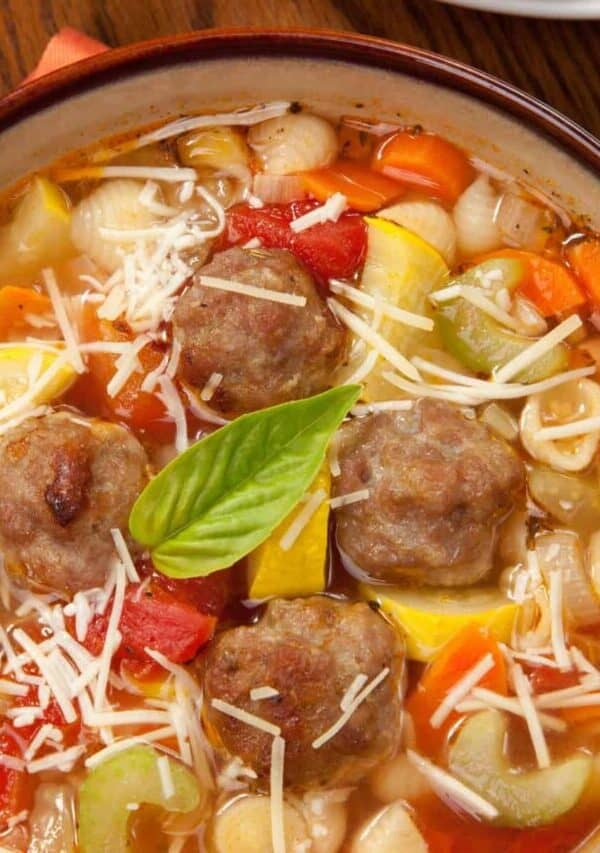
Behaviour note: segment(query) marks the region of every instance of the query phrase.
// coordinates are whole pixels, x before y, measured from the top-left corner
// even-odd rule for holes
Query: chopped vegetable
[[[496,587],[459,589],[408,589],[362,586],[361,591],[364,596],[379,603],[382,609],[400,628],[406,636],[406,654],[411,659],[427,662],[435,658],[442,648],[467,625],[472,624],[487,628],[496,639],[503,642],[509,642],[518,606],[511,601]]]
[[[361,290],[369,296],[386,302],[396,307],[427,317],[431,317],[431,307],[427,296],[441,285],[449,270],[440,254],[420,237],[390,221],[376,217],[370,217],[365,220],[368,226],[368,250],[361,280]],[[376,331],[403,355],[410,357],[423,342],[434,346],[434,335],[430,332],[408,327],[389,317],[383,317]],[[390,368],[381,358],[365,379],[363,398],[368,401],[385,400],[389,398],[389,385],[382,377],[382,372]],[[350,377],[363,365],[365,354],[361,349],[352,352],[344,375]],[[372,323],[372,312],[364,315],[367,322]]]
[[[71,215],[69,202],[66,196],[58,186],[45,178],[35,177],[16,207],[11,222],[0,230],[0,282],[8,282],[37,273],[44,266],[49,266],[73,254],[73,247],[70,240]]]
[[[399,801],[384,807],[361,828],[357,833],[350,848],[351,853],[411,853],[427,853],[429,848],[414,822],[406,805]]]
[[[236,177],[243,177],[249,174],[250,151],[242,135],[238,130],[228,127],[215,127],[193,131],[180,137],[177,141],[177,148],[182,165],[202,169],[210,169],[217,170]]]
[[[272,837],[271,798],[263,795],[249,795],[234,798],[216,813],[211,832],[215,853],[266,853],[273,850]],[[289,851],[311,849],[305,846],[311,844],[308,828],[302,815],[291,803],[283,802],[283,816],[285,849]]]
[[[360,394],[359,386],[341,386],[308,399],[287,403],[243,416],[198,442],[175,459],[152,480],[135,503],[130,516],[130,530],[135,539],[151,549],[153,562],[161,572],[174,577],[202,576],[231,565],[262,543],[299,501],[319,470],[329,440]]]
[[[79,835],[79,848],[82,853],[126,853],[130,848],[128,838],[128,820],[131,813],[126,807],[130,803],[155,805],[169,812],[187,813],[198,807],[201,796],[196,778],[192,772],[177,761],[167,758],[173,790],[170,796],[164,790],[158,763],[161,754],[150,747],[140,745],[126,750],[104,761],[91,770],[80,787],[78,815]]]
[[[442,725],[434,729],[429,721],[431,717],[453,687],[468,671],[488,654],[492,655],[495,666],[479,681],[479,686],[487,688],[503,695],[507,695],[507,681],[505,661],[497,642],[487,630],[471,622],[464,627],[446,644],[430,666],[425,671],[418,684],[408,698],[405,709],[411,714],[415,727],[417,744],[420,750],[436,757],[445,744],[448,733],[459,718],[456,712],[451,713]]]
[[[586,628],[600,624],[600,600],[593,587],[590,575],[585,567],[583,550],[578,536],[570,531],[556,531],[539,534],[535,540],[535,548],[541,572],[548,586],[551,572],[556,571],[560,573],[562,580],[562,599],[569,626],[573,628]]]
[[[528,485],[532,498],[556,519],[574,529],[581,534],[587,536],[600,528],[600,497],[597,474],[579,476],[572,474],[563,473],[539,466],[533,465],[529,468]]]
[[[305,186],[314,197],[323,202],[335,193],[340,193],[346,197],[349,207],[362,212],[373,212],[403,194],[404,190],[401,184],[364,165],[348,160],[340,160],[327,168],[302,173],[302,178]]]
[[[48,297],[30,288],[7,285],[0,289],[0,340],[4,341],[28,334],[37,334],[36,323],[37,319],[53,324],[53,315],[52,306]]]
[[[325,283],[331,278],[351,278],[363,262],[367,247],[366,230],[362,217],[352,212],[343,213],[336,222],[324,222],[295,234],[290,227],[290,222],[313,210],[318,204],[313,201],[300,201],[285,205],[269,205],[256,209],[244,204],[235,206],[227,212],[226,229],[221,239],[223,247],[243,244],[256,237],[263,247],[288,249],[299,259],[320,282]]]
[[[567,258],[577,278],[595,305],[600,304],[600,239],[596,237],[589,237],[581,241],[567,246],[566,253]]]
[[[248,133],[248,142],[258,158],[263,170],[268,174],[285,175],[327,166],[336,159],[338,147],[338,140],[333,126],[323,118],[307,113],[288,113],[280,117],[269,119],[253,126]]]
[[[45,782],[40,785],[36,791],[34,805],[29,818],[31,833],[28,849],[28,853],[75,853],[77,836],[75,824],[74,801],[74,790],[70,785]]]
[[[375,152],[372,163],[374,168],[409,186],[430,192],[453,204],[475,177],[475,171],[464,153],[450,142],[435,134],[418,131],[403,130],[385,139]]]
[[[54,369],[60,358],[59,354],[32,344],[16,344],[11,347],[0,349],[0,391],[3,395],[3,405],[12,403],[29,389],[32,383],[31,365],[38,361],[35,379],[39,383],[37,392],[31,402],[34,406],[48,403],[64,394],[75,379],[77,375],[72,367],[66,362]],[[43,381],[44,375],[49,371],[47,381]]]
[[[14,769],[0,763],[0,828],[10,819],[29,806],[29,791],[28,778],[25,771]],[[0,729],[0,753],[20,759],[22,754],[18,734],[8,723],[4,723]]]
[[[496,215],[496,224],[507,244],[531,251],[542,251],[549,238],[549,233],[552,229],[552,217],[547,209],[517,193],[506,191],[502,196],[498,205]]]
[[[302,507],[293,510],[258,548],[249,554],[247,561],[248,571],[248,593],[250,598],[259,600],[275,596],[280,597],[300,596],[323,592],[326,585],[329,506],[326,500],[330,492],[330,476],[328,468],[323,466],[310,487],[309,493],[322,493],[322,500],[289,549],[285,550],[281,547],[282,539],[302,511]]]
[[[504,754],[504,746],[508,728],[507,718],[501,713],[491,710],[478,713],[465,722],[449,752],[449,767],[451,772],[497,807],[500,813],[498,821],[502,825],[522,828],[550,824],[573,808],[582,794],[591,773],[592,761],[590,756],[580,752],[546,769],[518,772],[509,763]]]
[[[576,280],[566,267],[561,263],[531,252],[515,249],[504,249],[490,257],[496,259],[512,258],[522,262],[524,269],[522,279],[518,287],[519,292],[533,303],[545,317],[572,311],[585,304],[587,298]]]
[[[502,241],[501,234],[495,222],[495,215],[499,200],[499,196],[491,185],[487,176],[481,175],[471,183],[458,199],[453,211],[454,222],[456,226],[458,247],[464,254],[469,255],[492,250],[501,245]]]
[[[130,584],[127,589],[118,628],[122,636],[122,643],[114,660],[125,659],[149,660],[144,650],[148,647],[163,654],[172,662],[179,663],[191,660],[202,646],[211,639],[217,621],[215,617],[201,612],[192,604],[176,597],[162,587],[158,582],[152,580],[142,588],[140,584]],[[107,608],[104,614],[95,616],[86,635],[85,645],[94,654],[99,654],[103,648],[111,608]]]
[[[448,351],[463,364],[475,372],[489,374],[510,361],[531,346],[535,339],[512,331],[501,325],[498,320],[460,296],[439,304],[435,313],[438,330]],[[487,260],[453,280],[450,284],[480,287],[483,279],[489,280],[489,287],[482,291],[487,296],[502,286],[511,292],[523,281],[524,267],[519,258],[500,258],[496,260]],[[565,343],[559,343],[516,376],[515,381],[529,383],[544,379],[567,368],[569,361],[569,348]],[[490,280],[499,273],[498,279]]]
[[[121,390],[114,396],[110,396],[106,387],[117,370],[115,365],[118,355],[100,352],[88,354],[86,374],[80,378],[70,393],[69,401],[87,411],[91,411],[100,416],[124,422],[134,430],[163,441],[171,440],[174,434],[173,424],[166,419],[167,414],[165,406],[156,393],[141,390],[147,375],[157,369],[164,357],[164,351],[152,343],[144,347],[137,357],[142,368],[140,372],[133,372]],[[132,343],[134,339],[128,329],[121,324],[99,319],[91,306],[85,306],[78,326],[82,342]]]

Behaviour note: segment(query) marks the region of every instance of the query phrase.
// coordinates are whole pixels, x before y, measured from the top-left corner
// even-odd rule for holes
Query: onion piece
[[[455,205],[453,214],[457,232],[457,240],[460,251],[467,255],[489,251],[499,247],[502,242],[502,237],[499,229],[495,221],[495,215],[499,197],[486,175],[480,175],[461,195]]]
[[[548,214],[541,206],[530,201],[520,195],[507,191],[502,196],[498,205],[496,216],[496,224],[505,241],[510,245],[532,251],[541,251],[548,239],[548,232],[543,229],[549,226]]]
[[[300,177],[296,175],[274,175],[262,173],[258,173],[254,175],[252,191],[253,195],[259,198],[265,203],[279,203],[283,204],[305,198],[307,194],[302,181]]]
[[[377,215],[402,226],[420,237],[436,249],[442,256],[449,266],[453,264],[456,252],[456,231],[452,217],[441,205],[431,201],[408,201],[395,204],[380,211]]]
[[[583,552],[579,538],[575,533],[568,531],[557,531],[536,536],[535,547],[541,572],[548,585],[551,571],[560,571],[562,578],[563,604],[570,626],[578,629],[600,624],[600,601],[593,588],[590,577],[585,567]]]
[[[75,807],[75,796],[73,788],[69,785],[63,784],[43,783],[36,789],[34,806],[29,818],[31,833],[28,849],[29,853],[73,853],[76,849]]]
[[[511,413],[497,403],[493,402],[484,408],[479,419],[497,434],[508,441],[515,441],[519,433],[519,427],[518,423]]]
[[[528,300],[518,295],[513,299],[512,314],[522,327],[523,333],[535,337],[539,337],[545,334],[548,330],[548,325],[545,319],[533,304]]]

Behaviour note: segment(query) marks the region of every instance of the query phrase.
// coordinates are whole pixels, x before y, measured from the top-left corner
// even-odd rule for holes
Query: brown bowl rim
[[[223,59],[246,56],[286,56],[336,60],[401,73],[468,94],[521,120],[556,143],[580,161],[600,173],[600,139],[554,108],[501,79],[458,61],[420,48],[379,38],[342,31],[319,29],[282,29],[228,28],[203,30],[136,43],[101,53],[24,84],[0,100],[0,133],[35,113],[64,99],[141,72],[188,61]]]

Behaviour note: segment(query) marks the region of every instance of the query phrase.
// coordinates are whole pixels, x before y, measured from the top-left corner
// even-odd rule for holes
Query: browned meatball
[[[312,395],[330,387],[332,371],[342,362],[345,352],[345,333],[329,310],[310,275],[289,252],[281,250],[247,250],[232,248],[217,255],[199,271],[191,288],[179,299],[173,318],[175,336],[181,346],[180,375],[193,386],[201,390],[213,373],[221,373],[223,377],[210,404],[229,416]],[[199,278],[203,275],[236,281],[253,286],[306,297],[306,306],[298,307],[201,286]]]
[[[205,674],[206,713],[209,721],[227,750],[253,768],[263,781],[269,774],[272,736],[213,709],[210,701],[217,698],[250,712],[280,727],[285,742],[285,784],[333,786],[355,782],[380,761],[392,756],[397,749],[400,727],[399,681],[402,659],[395,631],[366,604],[344,602],[325,597],[316,596],[305,599],[272,601],[260,622],[253,626],[233,628],[222,633],[208,653]],[[341,714],[340,701],[357,676],[362,673],[371,681],[386,668],[391,671],[358,708],[339,732],[317,750],[311,744],[338,720]],[[274,698],[251,701],[250,690],[267,685],[280,693]]]
[[[126,529],[130,509],[147,480],[147,459],[144,449],[124,427],[92,419],[88,426],[73,421],[67,413],[54,413],[25,423],[9,432],[0,440],[0,550],[4,553],[9,569],[24,576],[32,584],[70,593],[102,584],[114,553],[110,528]]]
[[[420,400],[407,412],[380,412],[343,425],[339,453],[341,476],[334,481],[334,494],[341,495],[363,489],[369,489],[368,499],[339,508],[336,512],[337,541],[341,549],[358,569],[373,577],[392,582],[404,577],[443,586],[458,586],[476,582],[491,569],[496,526],[523,495],[525,481],[524,466],[512,449],[479,422],[467,419],[457,407],[441,401]]]

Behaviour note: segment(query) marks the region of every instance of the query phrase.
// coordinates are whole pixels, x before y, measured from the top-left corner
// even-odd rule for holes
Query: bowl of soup
[[[600,143],[570,121],[507,85],[439,56],[376,40],[323,33],[207,33],[114,51],[22,88],[1,103],[0,346],[0,834],[2,849],[44,853],[207,850],[211,853],[358,853],[596,849],[600,798],[600,512],[598,454],[600,438]]]

